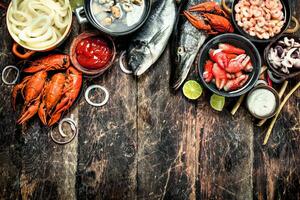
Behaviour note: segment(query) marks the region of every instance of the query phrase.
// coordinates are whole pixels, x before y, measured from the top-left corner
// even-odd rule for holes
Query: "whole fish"
[[[181,14],[183,10],[187,10],[191,6],[202,2],[206,2],[203,0],[187,0],[182,2],[180,6],[178,18],[177,18],[173,34],[173,39],[171,48],[172,54],[171,53],[174,64],[174,67],[172,67],[172,75],[173,79],[171,84],[176,91],[182,84],[187,77],[191,67],[202,45],[208,36],[205,31],[200,31],[196,28]]]
[[[152,65],[156,62],[166,48],[169,39],[172,33],[173,28],[176,20],[176,7],[175,0],[155,0],[152,5],[152,9],[148,18],[144,25],[135,34],[127,52],[127,56],[128,64],[131,68],[136,76],[140,76]]]

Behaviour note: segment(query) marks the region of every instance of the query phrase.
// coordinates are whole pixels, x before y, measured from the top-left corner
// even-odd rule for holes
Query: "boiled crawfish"
[[[82,83],[82,73],[77,70],[73,67],[69,67],[67,71],[66,83],[64,88],[62,97],[58,104],[57,104],[53,113],[50,120],[49,119],[48,125],[51,126],[57,122],[60,118],[62,114],[70,108],[78,96],[80,92]]]
[[[12,102],[15,109],[15,104],[17,93],[21,90],[25,101],[22,113],[18,121],[19,124],[22,124],[34,116],[37,112],[43,124],[51,126],[59,120],[64,111],[68,110],[78,95],[81,88],[82,80],[82,74],[72,67],[70,67],[70,59],[68,55],[59,54],[51,55],[32,62],[31,66],[23,70],[24,72],[31,73],[36,73],[31,76],[27,76],[21,83],[15,86],[12,95]],[[67,70],[67,73],[60,72],[53,75],[49,81],[47,81],[47,71],[55,71],[58,70]]]
[[[189,11],[196,12],[194,11],[200,12],[202,19],[199,18],[193,15],[189,12],[185,10],[183,13],[193,26],[194,26],[200,30],[205,30],[209,34],[215,35],[216,34],[221,33],[232,32],[235,30],[234,29],[228,18],[230,18],[228,16],[220,7],[216,2],[205,2],[207,3],[203,3],[190,7]]]
[[[32,76],[27,76],[27,77],[23,79],[23,81],[15,86],[12,93],[12,101],[14,110],[15,110],[16,98],[19,91],[21,91],[22,96],[25,101],[21,114],[21,115],[17,122],[18,124],[22,124],[33,116],[37,113],[40,102],[40,98],[45,82],[46,82],[47,74],[45,71],[42,71],[37,73]]]
[[[24,72],[29,73],[34,73],[40,71],[46,71],[59,70],[63,70],[67,69],[70,65],[70,58],[68,55],[60,54],[53,54],[55,55],[50,55],[37,60],[31,63],[31,66],[23,70]]]
[[[206,2],[195,5],[189,8],[189,11],[196,12],[206,12],[222,16],[227,18],[228,20],[229,18],[229,17],[227,13],[223,10],[220,8],[219,4],[213,1],[211,2]]]
[[[41,104],[40,104],[38,112],[39,117],[44,125],[47,125],[47,116],[51,116],[53,112],[54,107],[56,106],[58,102],[61,98],[63,94],[64,85],[66,81],[65,75],[61,73],[56,73],[58,74],[53,75],[50,81],[46,83],[46,85],[42,94]]]

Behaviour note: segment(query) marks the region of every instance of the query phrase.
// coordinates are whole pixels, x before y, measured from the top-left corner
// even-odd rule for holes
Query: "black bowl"
[[[200,54],[198,62],[198,70],[201,80],[206,87],[213,92],[219,95],[227,97],[236,97],[244,94],[250,90],[254,86],[257,81],[259,77],[261,65],[261,58],[259,53],[257,49],[253,44],[253,43],[246,38],[242,36],[235,34],[227,33],[229,34],[223,34],[213,38],[204,45],[200,51]],[[250,76],[248,80],[243,87],[237,90],[228,92],[221,90],[217,89],[214,83],[206,83],[203,78],[204,66],[205,62],[210,58],[208,53],[209,49],[213,48],[217,49],[218,43],[227,43],[243,49],[244,49],[250,57],[253,64],[253,71],[247,74]]]
[[[281,30],[281,32],[276,35],[275,36],[268,39],[259,39],[258,37],[254,37],[250,35],[246,32],[239,26],[238,25],[235,19],[235,15],[236,13],[234,8],[235,6],[240,0],[234,0],[231,7],[232,13],[231,15],[232,21],[236,29],[239,33],[247,38],[253,42],[258,43],[268,43],[274,40],[277,40],[288,28],[290,24],[292,16],[291,13],[291,9],[290,5],[289,0],[281,0],[283,7],[284,18],[285,22]]]
[[[268,73],[272,81],[276,83],[280,83],[287,79],[289,79],[300,76],[300,70],[298,69],[295,70],[290,72],[290,74],[286,74],[282,72],[277,69],[271,64],[269,59],[268,56],[270,48],[275,46],[278,42],[280,40],[284,39],[284,37],[293,38],[296,42],[300,42],[300,38],[299,37],[286,34],[284,34],[276,40],[272,42],[265,48],[264,53],[264,58],[267,64],[268,68]]]

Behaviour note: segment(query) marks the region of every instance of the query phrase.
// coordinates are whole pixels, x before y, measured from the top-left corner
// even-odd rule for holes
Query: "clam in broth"
[[[125,32],[130,30],[136,27],[140,22],[145,13],[145,4],[144,0],[91,0],[91,8],[92,14],[97,23],[106,29],[110,31],[117,32]]]

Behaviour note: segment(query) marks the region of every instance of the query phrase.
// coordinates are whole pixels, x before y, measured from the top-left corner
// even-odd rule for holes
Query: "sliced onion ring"
[[[7,85],[14,85],[17,81],[19,77],[20,73],[20,71],[17,67],[12,65],[9,65],[5,67],[2,71],[2,78],[1,76],[3,83],[5,83]],[[17,74],[15,78],[12,82],[9,82],[6,80],[4,74],[5,76],[5,72],[9,69],[13,69],[17,71]]]
[[[123,51],[120,56],[119,60],[119,64],[122,71],[127,74],[132,74],[133,72],[133,71],[126,68],[123,61],[124,61],[124,58],[126,51]]]
[[[66,141],[60,141],[56,140],[53,136],[53,132],[51,131],[50,135],[52,140],[56,143],[59,144],[67,144],[71,142],[75,137],[78,133],[78,129],[76,125],[76,122],[71,118],[66,118],[62,119],[59,123],[58,127],[59,131],[59,133],[63,139],[64,138],[68,136],[63,132],[62,125],[62,124],[66,122],[67,123],[69,123],[73,132],[72,138],[71,136],[70,139]]]
[[[108,102],[109,97],[109,93],[106,88],[103,87],[99,85],[92,85],[88,87],[85,93],[85,98],[88,103],[89,104],[96,107],[100,107],[104,105]],[[91,90],[93,90],[94,89],[99,89],[103,91],[104,91],[105,95],[105,97],[103,101],[99,103],[92,102],[89,97],[89,94]]]

